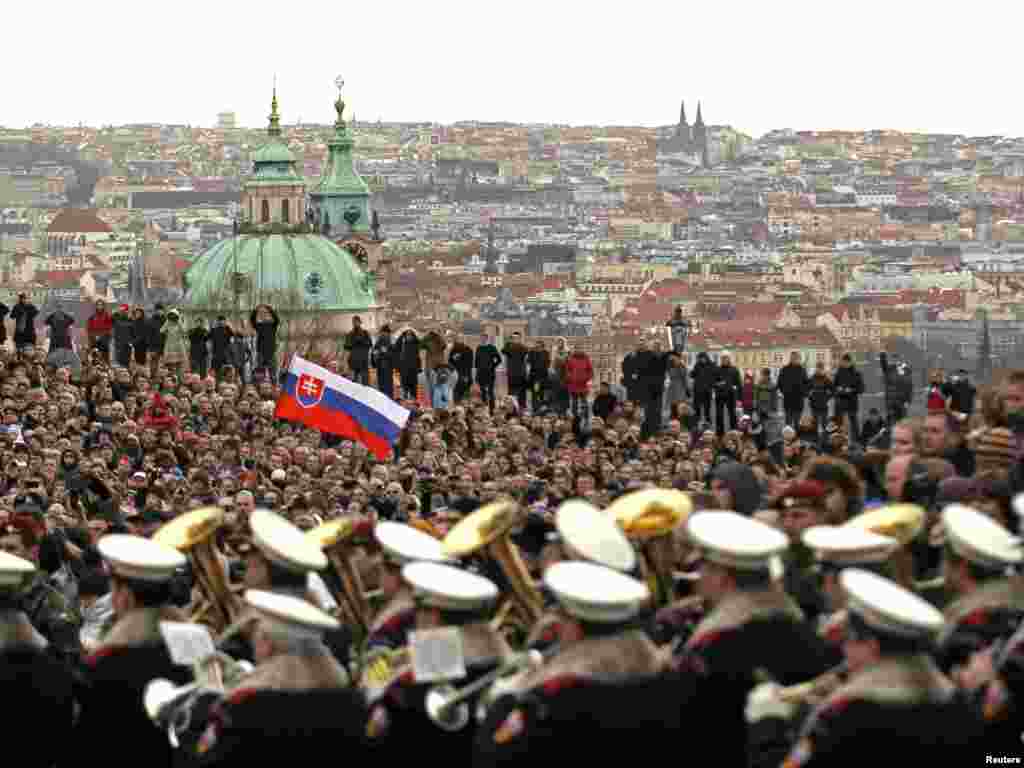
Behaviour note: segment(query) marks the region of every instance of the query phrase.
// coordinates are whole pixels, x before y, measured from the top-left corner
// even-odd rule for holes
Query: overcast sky
[[[1018,0],[976,0],[962,5],[911,0],[704,2],[521,0],[514,2],[248,2],[178,0],[169,5],[101,0],[91,3],[16,2],[4,9],[4,41],[0,56],[6,76],[0,103],[0,125],[17,128],[38,122],[58,125],[156,122],[213,126],[219,111],[235,111],[242,126],[265,126],[275,72],[283,122],[333,122],[334,78],[346,79],[345,96],[359,120],[452,122],[471,119],[575,124],[664,125],[677,122],[680,99],[685,98],[691,124],[701,99],[706,123],[730,125],[756,136],[775,128],[807,130],[888,128],[949,133],[1024,135],[1019,85],[1024,61],[1024,4]]]

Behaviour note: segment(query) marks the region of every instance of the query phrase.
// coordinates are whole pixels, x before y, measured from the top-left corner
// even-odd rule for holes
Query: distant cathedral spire
[[[275,75],[272,95],[271,112],[269,118],[268,135],[275,137],[281,135],[280,120],[280,116],[278,110],[278,104],[276,94],[276,77]]]
[[[703,126],[703,121],[701,107],[701,103],[702,102],[698,101],[698,106],[696,119],[695,126]]]

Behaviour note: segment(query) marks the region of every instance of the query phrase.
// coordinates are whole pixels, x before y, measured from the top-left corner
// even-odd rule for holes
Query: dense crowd
[[[1012,500],[1024,487],[1021,446],[1024,429],[1024,373],[1013,373],[1003,384],[976,391],[965,375],[933,375],[924,418],[907,418],[906,365],[881,359],[887,378],[887,414],[871,410],[860,422],[861,375],[845,355],[836,371],[805,367],[797,355],[781,371],[739,372],[726,354],[715,360],[702,353],[687,370],[682,349],[662,350],[661,339],[644,340],[624,362],[620,382],[596,381],[588,356],[568,339],[550,349],[514,334],[500,351],[489,338],[472,350],[462,338],[406,329],[393,340],[387,326],[374,338],[356,322],[344,341],[345,355],[319,363],[356,381],[370,383],[410,408],[411,416],[388,460],[377,460],[363,445],[274,419],[280,383],[276,362],[278,317],[269,306],[254,309],[247,329],[233,329],[225,320],[186,331],[174,309],[151,316],[120,306],[112,317],[100,301],[79,346],[67,315],[58,311],[44,319],[48,340],[36,338],[34,315],[23,298],[11,314],[13,344],[0,349],[1,549],[36,563],[39,575],[18,600],[35,630],[72,665],[100,646],[116,617],[109,576],[95,543],[106,533],[147,535],[188,510],[213,504],[227,511],[228,526],[218,539],[232,578],[245,583],[247,521],[256,507],[275,511],[305,531],[335,517],[410,523],[439,537],[461,518],[497,498],[514,499],[529,513],[514,535],[528,570],[536,576],[573,553],[553,535],[555,510],[574,497],[603,509],[627,492],[652,486],[686,491],[698,510],[730,510],[779,530],[789,542],[784,565],[784,586],[809,622],[826,621],[833,608],[802,534],[814,526],[841,524],[883,503],[909,502],[927,510],[925,533],[911,544],[915,556],[906,584],[940,583],[947,540],[940,512],[952,503],[973,507],[1015,534],[1019,527]],[[972,660],[1006,629],[975,633],[948,651],[946,670],[960,686],[973,690],[995,679]],[[673,601],[691,598],[692,580],[681,578],[652,624],[651,635],[670,643],[693,618]],[[669,569],[684,574],[700,566],[689,547],[679,541]],[[257,355],[249,364],[231,357],[232,338],[253,337]],[[948,579],[930,599],[941,608],[956,598]],[[322,607],[336,607],[323,583],[311,584]],[[176,604],[188,606],[192,591],[187,581],[177,587]],[[497,369],[507,373],[508,395],[496,396]],[[428,396],[416,399],[422,382]]]

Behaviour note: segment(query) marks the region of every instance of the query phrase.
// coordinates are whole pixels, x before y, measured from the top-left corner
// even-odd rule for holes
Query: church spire
[[[272,137],[280,136],[281,132],[280,123],[280,116],[278,110],[278,104],[276,94],[276,77],[275,75],[272,95],[271,112],[269,118],[268,135]]]
[[[698,104],[697,115],[695,125],[703,125],[703,122],[701,108],[701,104],[698,100]]]
[[[679,123],[680,126],[684,126],[688,124],[687,123],[685,108],[685,99],[681,103]]]

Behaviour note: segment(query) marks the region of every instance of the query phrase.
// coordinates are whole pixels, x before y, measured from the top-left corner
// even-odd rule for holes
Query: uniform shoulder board
[[[580,686],[584,680],[581,676],[568,674],[551,678],[542,683],[540,687],[541,693],[546,696],[554,696],[563,691],[571,688]]]
[[[257,693],[257,689],[253,688],[243,688],[245,687],[234,690],[224,701],[225,704],[234,706],[239,704],[252,697]]]
[[[982,626],[990,621],[989,612],[986,608],[978,608],[962,618],[960,624],[968,626]]]
[[[116,650],[112,647],[105,647],[97,650],[86,657],[85,664],[89,667],[95,667],[102,660],[113,655]]]

